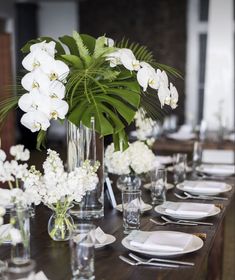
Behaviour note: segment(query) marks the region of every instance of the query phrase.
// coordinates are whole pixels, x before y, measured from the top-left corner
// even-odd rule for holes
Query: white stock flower
[[[143,91],[146,91],[147,87],[149,86],[154,89],[158,89],[159,87],[159,77],[154,69],[150,64],[143,62],[140,63],[141,67],[140,69],[137,73],[137,80],[140,85],[141,86],[143,87]]]
[[[30,157],[30,153],[28,149],[24,148],[24,145],[15,145],[10,148],[10,154],[15,157],[15,160],[28,161]]]
[[[6,160],[6,154],[1,148],[0,150],[0,162],[2,162]]]
[[[47,75],[49,77],[50,81],[58,80],[61,81],[65,80],[69,73],[69,67],[63,62],[59,60],[54,60],[53,58],[53,60],[47,63],[44,63],[41,68]]]
[[[174,87],[172,83],[170,83],[170,92],[171,96],[170,103],[171,108],[174,109],[177,107],[178,97],[179,97],[178,92],[175,86]]]
[[[0,217],[4,216],[6,212],[5,207],[4,209],[1,205],[0,208]]]
[[[52,41],[48,43],[45,42],[47,41],[42,41],[44,42],[37,43],[30,46],[30,51],[32,52],[38,49],[42,50],[46,52],[51,56],[54,57],[55,53],[55,49],[56,43],[53,41]]]
[[[10,205],[11,201],[11,190],[7,189],[0,188],[0,203],[2,207],[6,207],[6,206]]]
[[[33,132],[40,131],[38,130],[42,130],[46,131],[50,125],[50,123],[48,117],[43,113],[37,110],[33,110],[35,111],[30,111],[23,115],[21,119],[21,124],[28,128],[29,129]]]
[[[41,68],[44,64],[45,65],[52,63],[54,60],[48,53],[43,50],[39,49],[41,48],[36,48],[35,50],[26,55],[24,59],[22,60],[22,64],[25,69],[29,71],[32,71],[39,67]]]

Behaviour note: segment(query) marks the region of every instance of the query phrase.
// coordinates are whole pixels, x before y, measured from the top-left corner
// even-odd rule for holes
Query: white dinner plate
[[[190,140],[195,138],[197,136],[193,133],[170,133],[172,134],[167,134],[166,137],[173,140],[185,141]]]
[[[169,190],[175,187],[174,186],[174,185],[170,183],[167,183],[166,185],[166,189]],[[151,186],[151,183],[147,183],[143,185],[144,188],[148,190],[150,190]]]
[[[174,171],[174,167],[173,166],[169,166],[168,168],[167,166],[167,171],[172,172]],[[192,172],[192,167],[187,166],[186,169],[186,173],[188,173]]]
[[[107,234],[106,233],[106,238],[105,242],[101,243],[97,243],[95,244],[95,248],[101,248],[110,244],[111,244],[116,241],[116,239],[113,235]]]
[[[220,213],[220,208],[215,206],[211,212],[206,215],[201,215],[203,214],[198,213],[198,215],[188,215],[184,214],[170,213],[166,211],[166,206],[165,208],[163,203],[162,205],[159,205],[154,208],[155,211],[160,214],[163,215],[169,216],[176,219],[181,219],[194,220],[198,220],[213,216],[214,216]],[[190,203],[192,204],[194,202],[183,202],[186,203]],[[179,204],[182,202],[174,202]]]
[[[151,210],[152,209],[152,205],[148,204],[145,204],[145,206],[142,210],[141,208],[141,212],[145,212]],[[118,204],[115,208],[117,210],[121,212],[123,211],[122,206],[122,204]]]
[[[232,187],[231,185],[226,184],[224,189],[222,189],[219,191],[215,189],[213,191],[213,188],[212,181],[207,181],[208,185],[207,188],[211,183],[211,189],[209,192],[208,188],[207,191],[203,191],[202,189],[198,189],[198,191],[196,188],[194,189],[193,190],[186,187],[184,187],[184,183],[177,184],[176,187],[178,189],[182,191],[185,191],[192,194],[197,195],[205,195],[212,196],[217,195],[221,193],[225,193],[226,192],[231,191]]]
[[[230,176],[235,174],[235,167],[234,165],[212,164],[203,164],[197,167],[196,166],[196,171],[197,171],[204,174],[218,176],[216,177],[222,176],[222,177],[226,176]]]
[[[129,236],[126,236],[122,241],[122,245],[129,250],[143,254],[151,256],[156,256],[163,257],[172,256],[170,257],[182,255],[193,252],[198,250],[203,246],[203,242],[202,239],[194,235],[191,236],[193,236],[192,240],[186,247],[183,251],[172,252],[162,251],[144,250],[134,246],[130,244],[130,240]],[[174,233],[178,233],[179,232],[171,231],[161,231],[164,232],[172,234],[172,238],[174,238]],[[192,235],[190,234],[181,232],[181,234],[185,234],[185,236]]]

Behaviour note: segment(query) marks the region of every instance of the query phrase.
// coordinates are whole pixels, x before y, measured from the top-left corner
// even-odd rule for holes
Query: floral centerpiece
[[[131,184],[135,187],[140,187],[141,181],[136,175],[140,175],[144,174],[148,172],[154,168],[154,163],[156,160],[155,156],[151,149],[142,141],[135,141],[137,142],[130,143],[128,148],[123,151],[115,151],[114,144],[108,146],[105,152],[105,163],[108,172],[113,174],[122,175],[117,182],[118,189],[122,189],[125,184]]]
[[[115,149],[120,148],[120,142],[125,149],[129,145],[123,129],[133,121],[136,112],[140,107],[152,118],[156,117],[159,106],[157,99],[159,99],[161,108],[165,103],[173,108],[177,107],[178,95],[176,88],[168,81],[166,70],[174,75],[179,75],[173,68],[156,62],[153,57],[152,53],[142,46],[123,40],[117,44],[111,39],[102,36],[96,39],[88,35],[78,33],[74,31],[72,36],[65,35],[57,40],[47,37],[43,37],[29,41],[21,50],[26,55],[22,62],[23,67],[27,72],[21,81],[23,89],[18,96],[2,102],[0,108],[0,121],[2,121],[10,110],[18,106],[25,112],[21,119],[21,123],[33,132],[38,132],[38,148],[43,141],[52,119],[68,120],[77,126],[81,124],[90,127],[90,118],[95,117],[95,129],[102,136],[113,134]]]

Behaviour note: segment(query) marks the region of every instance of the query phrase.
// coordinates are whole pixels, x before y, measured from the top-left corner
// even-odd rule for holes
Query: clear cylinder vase
[[[141,181],[140,177],[135,174],[125,174],[127,175],[122,175],[118,177],[117,182],[117,188],[122,191],[127,189],[131,190],[135,190],[139,189],[141,185]]]
[[[71,216],[68,212],[63,212],[65,211],[61,212],[53,212],[48,222],[48,233],[51,238],[55,241],[65,241],[69,240],[70,237],[73,229],[74,223],[74,222]]]
[[[19,265],[24,264],[30,261],[30,226],[29,211],[27,208],[19,207],[15,206],[17,207],[12,208],[10,214],[10,221],[14,228],[11,231],[12,246],[11,247],[11,262],[16,264]]]
[[[88,159],[92,162],[99,161],[100,166],[97,172],[98,177],[99,181],[95,189],[86,193],[81,203],[74,202],[74,207],[70,211],[70,213],[78,218],[83,219],[88,219],[99,218],[104,216],[104,144],[103,139],[95,130],[95,119],[91,117],[90,129],[82,124],[78,127],[72,123],[68,121],[67,132],[67,154],[68,170],[71,171],[80,166],[84,161]]]

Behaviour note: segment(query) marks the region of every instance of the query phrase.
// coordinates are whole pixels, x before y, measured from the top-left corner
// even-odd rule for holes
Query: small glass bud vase
[[[65,241],[69,240],[74,226],[74,222],[71,216],[68,212],[69,209],[65,210],[67,211],[53,211],[53,213],[50,218],[48,222],[48,233],[51,238],[55,241]]]
[[[122,191],[123,190],[127,189],[131,189],[135,190],[139,189],[141,185],[141,181],[140,177],[135,174],[128,174],[124,175],[121,175],[117,180],[117,188]]]
[[[24,264],[30,261],[30,225],[29,212],[28,208],[21,207],[16,205],[15,207],[11,209],[10,216],[10,223],[11,223],[13,227],[11,230],[11,238],[12,242],[11,251],[11,262],[16,264],[19,265]]]

